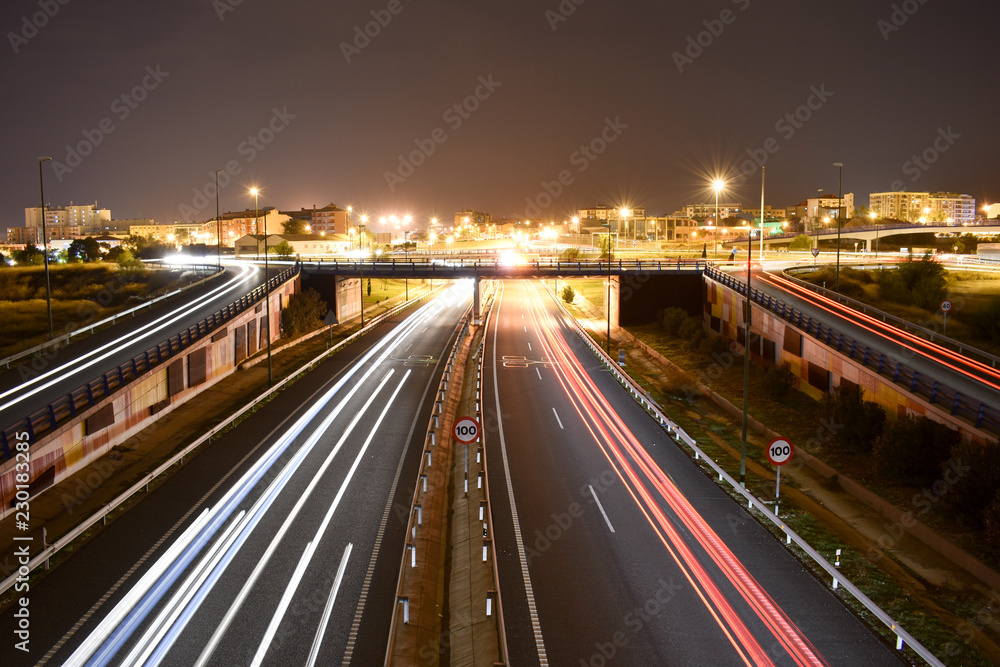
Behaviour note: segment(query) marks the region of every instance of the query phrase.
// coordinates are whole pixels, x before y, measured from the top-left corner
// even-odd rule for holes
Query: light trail
[[[89,368],[119,353],[121,348],[141,341],[169,327],[187,315],[190,310],[227,292],[236,289],[249,279],[250,274],[258,272],[255,266],[244,265],[240,274],[229,281],[161,316],[156,319],[90,351],[76,356],[69,361],[37,375],[8,390],[0,392],[0,399],[4,399],[17,392],[17,396],[0,405],[1,412],[50,387],[65,382],[68,376]],[[25,390],[34,385],[33,389]]]
[[[558,330],[561,326],[555,322],[542,303],[540,295],[535,290],[531,312],[543,346],[552,359],[559,360],[557,376],[567,396],[574,404],[581,419],[619,476],[627,477],[630,483],[625,486],[688,579],[697,579],[701,589],[714,603],[713,615],[744,660],[751,659],[758,665],[774,664],[721,592],[675,527],[650,489],[654,489],[673,511],[706,553],[798,665],[822,665],[826,662],[678,489],[656,464],[588,374],[582,372],[568,343]],[[725,619],[727,628],[722,626],[720,616]],[[743,646],[736,646],[736,637]]]
[[[453,289],[445,293],[444,298],[426,304],[376,343],[328,390],[301,415],[239,480],[228,489],[218,504],[184,532],[185,541],[177,540],[150,568],[151,575],[140,580],[146,586],[133,588],[70,657],[66,665],[104,665],[109,663],[179,578],[251,491],[297,438],[322,411],[325,417],[257,499],[252,508],[234,522],[236,529],[207,552],[180,593],[168,607],[175,610],[179,604],[185,609],[181,615],[163,614],[140,642],[144,647],[136,656],[137,663],[126,660],[125,664],[138,664],[138,658],[149,655],[147,647],[159,646],[150,659],[150,664],[158,664],[220,575],[324,433],[378,367],[391,358],[396,347],[422,325],[461,298]],[[329,403],[345,386],[350,386],[348,393],[330,408]],[[369,400],[369,405],[392,373],[391,369]],[[364,412],[358,411],[351,423],[351,429]],[[210,571],[211,575],[198,581],[199,576]],[[347,439],[344,434],[338,447]],[[365,446],[372,440],[373,430]],[[187,596],[193,590],[198,593]]]
[[[783,278],[763,271],[761,279],[777,288],[792,293],[815,306],[835,316],[849,321],[872,334],[909,350],[922,357],[946,367],[968,378],[1000,391],[1000,385],[985,379],[973,373],[969,369],[996,379],[1000,381],[1000,371],[917,336],[909,332],[892,326],[864,313],[858,312],[822,295],[818,295]]]

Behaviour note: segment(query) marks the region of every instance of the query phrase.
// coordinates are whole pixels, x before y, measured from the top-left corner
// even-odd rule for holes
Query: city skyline
[[[260,205],[285,209],[336,204],[357,210],[410,212],[416,219],[443,218],[468,206],[502,217],[568,218],[578,208],[597,204],[642,206],[659,216],[714,197],[709,181],[721,174],[728,184],[726,199],[752,203],[760,194],[760,164],[768,170],[768,202],[783,207],[838,187],[834,161],[844,162],[844,192],[949,191],[971,194],[983,205],[999,199],[990,108],[999,96],[985,84],[990,60],[988,21],[969,21],[963,6],[910,3],[770,4],[767,8],[742,0],[679,8],[632,2],[632,19],[619,7],[588,3],[469,7],[447,3],[392,2],[345,8],[261,7],[225,0],[146,8],[115,1],[101,14],[73,5],[17,1],[0,10],[6,35],[4,81],[19,96],[5,108],[6,178],[0,185],[2,226],[21,225],[24,208],[38,205],[37,158],[46,155],[46,203],[101,200],[124,218],[150,217],[163,222],[208,220],[215,214],[214,178],[219,169],[222,211],[241,210],[252,204],[249,187],[261,188]]]

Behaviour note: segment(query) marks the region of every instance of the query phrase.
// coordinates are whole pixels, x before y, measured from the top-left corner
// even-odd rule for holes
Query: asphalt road
[[[409,506],[433,394],[459,316],[471,301],[468,286],[463,284],[357,342],[278,395],[246,421],[206,449],[31,589],[32,630],[31,655],[10,657],[6,641],[4,664],[34,664],[55,646],[46,664],[126,664],[143,657],[176,665],[339,664],[349,650],[353,664],[380,664],[384,659]],[[14,626],[7,611],[2,627]]]
[[[895,664],[895,654],[753,518],[708,478],[597,362],[537,283],[507,281],[491,321],[486,350],[484,424],[493,517],[510,664],[594,665]]]
[[[20,365],[0,371],[0,427],[6,427],[48,405],[57,398],[77,388],[192,325],[249,292],[264,281],[264,270],[250,264],[228,264],[224,275],[132,316],[123,317],[114,325],[87,337],[74,340],[65,347],[51,348],[35,359],[25,359]]]
[[[781,277],[778,269],[761,272],[754,271],[752,279],[753,287],[824,323],[838,331],[879,352],[914,369],[922,376],[931,378],[987,405],[1000,404],[1000,371],[925,341],[913,340],[915,336],[847,307],[797,286]],[[741,280],[746,281],[746,269],[732,274]]]

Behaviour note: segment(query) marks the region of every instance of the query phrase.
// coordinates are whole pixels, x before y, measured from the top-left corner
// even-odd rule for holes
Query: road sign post
[[[817,258],[820,251],[818,247],[813,247],[811,250],[811,254],[813,255],[814,259],[814,270],[817,266],[817,262],[816,258]]]
[[[781,467],[791,459],[794,452],[794,446],[791,441],[783,438],[775,438],[767,447],[766,454],[769,461],[777,467],[776,474],[775,515],[778,516],[778,504],[780,497],[780,473]]]
[[[948,314],[953,307],[952,301],[948,300],[944,300],[940,305],[940,309],[943,313],[944,317],[943,328],[943,335],[946,335],[947,331],[947,318]]]
[[[477,420],[471,417],[460,417],[455,422],[453,428],[453,436],[459,443],[468,445],[476,441],[479,437],[481,428]]]

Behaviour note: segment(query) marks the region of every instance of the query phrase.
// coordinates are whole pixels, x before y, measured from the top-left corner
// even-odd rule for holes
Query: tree
[[[144,268],[144,264],[134,256],[134,255],[130,249],[123,247],[118,247],[115,259],[119,267],[126,270],[140,270]]]
[[[13,256],[14,260],[19,264],[25,264],[40,265],[44,263],[44,255],[41,249],[36,246],[32,243],[28,243],[24,250],[14,251]]]
[[[611,238],[609,234],[599,236],[599,241],[600,259],[607,259],[610,257],[611,247]]]
[[[306,233],[306,224],[304,220],[296,218],[291,218],[281,223],[284,234],[302,234]]]
[[[367,279],[367,296],[370,297],[372,291],[371,278]]]
[[[102,258],[101,245],[94,237],[87,237],[83,239],[74,239],[67,247],[67,258],[71,261],[77,260],[87,262],[97,261]]]
[[[294,253],[294,248],[288,241],[283,239],[271,249],[280,259],[290,259]]]
[[[561,291],[561,298],[567,303],[572,303],[575,298],[575,291],[573,287],[567,284],[563,288]]]
[[[310,288],[302,292],[294,294],[289,301],[288,306],[282,310],[282,320],[285,332],[291,337],[314,329],[321,324],[328,309],[320,294],[315,290]]]
[[[886,413],[878,404],[864,401],[862,389],[856,384],[842,383],[830,394],[825,397],[823,406],[826,419],[833,425],[834,442],[841,447],[853,453],[867,453],[871,451],[875,442],[884,433],[886,422]]]

